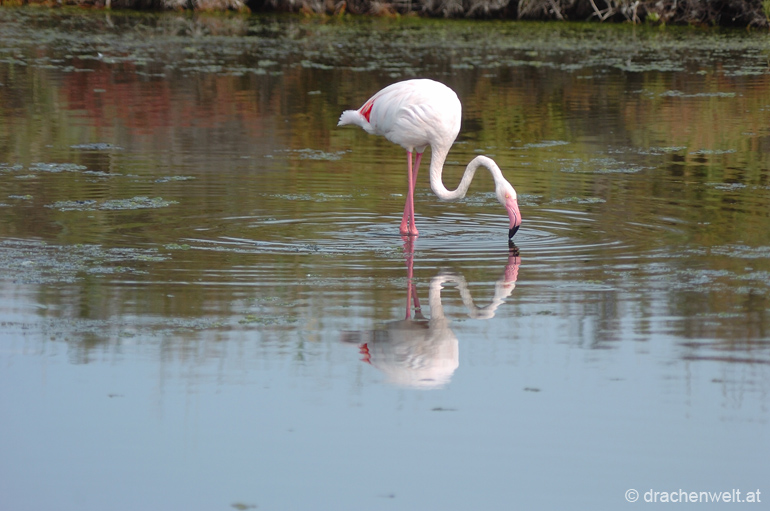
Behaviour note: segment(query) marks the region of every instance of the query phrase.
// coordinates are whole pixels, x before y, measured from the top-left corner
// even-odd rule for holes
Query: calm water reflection
[[[1,9],[0,19],[0,392],[0,509],[434,509],[571,508],[618,509],[627,491],[766,491],[770,378],[770,77],[767,34],[617,26],[164,15]],[[402,149],[357,130],[336,129],[337,117],[392,81],[415,76],[437,78],[454,88],[464,103],[463,128],[443,174],[446,185],[454,188],[467,162],[479,153],[493,157],[519,192],[524,222],[512,254],[506,242],[507,220],[492,192],[492,178],[480,173],[464,202],[439,203],[421,177],[415,200],[421,236],[406,247],[398,233],[406,186]]]
[[[456,285],[468,316],[473,319],[492,319],[498,308],[512,292],[515,287],[520,261],[517,247],[511,243],[508,263],[503,275],[495,284],[494,295],[490,304],[480,308],[475,304],[466,279],[460,274],[442,271],[430,280],[428,302],[431,317],[427,318],[423,315],[417,289],[413,279],[414,249],[414,238],[404,237],[404,246],[407,268],[406,299],[406,313],[404,319],[388,322],[380,329],[370,331],[344,332],[343,342],[358,344],[363,361],[372,365],[387,375],[389,382],[407,387],[426,388],[439,388],[446,385],[459,365],[458,340],[450,326],[451,321],[445,315],[441,297],[442,288],[447,284]]]

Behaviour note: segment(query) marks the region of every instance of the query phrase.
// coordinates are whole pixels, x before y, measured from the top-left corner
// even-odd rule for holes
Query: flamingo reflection
[[[358,344],[362,360],[381,370],[391,383],[401,386],[426,389],[442,387],[448,383],[459,364],[458,340],[450,326],[451,321],[445,316],[441,298],[441,291],[446,284],[454,284],[458,290],[469,317],[475,319],[492,319],[498,308],[514,290],[521,258],[515,245],[510,245],[508,260],[504,273],[496,283],[492,302],[481,308],[474,303],[466,279],[460,274],[442,271],[431,279],[428,296],[430,319],[423,316],[413,277],[414,249],[414,238],[404,236],[404,250],[407,269],[407,297],[405,319],[384,324],[384,328],[375,330],[344,332],[342,341]]]

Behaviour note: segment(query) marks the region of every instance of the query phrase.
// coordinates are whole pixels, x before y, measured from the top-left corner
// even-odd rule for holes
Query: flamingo
[[[492,159],[485,156],[477,156],[467,166],[457,189],[450,191],[443,185],[442,178],[443,167],[449,151],[459,132],[462,112],[461,103],[454,91],[442,83],[428,79],[412,79],[391,84],[378,92],[356,110],[346,110],[341,115],[337,126],[358,125],[370,134],[381,135],[390,141],[403,147],[407,152],[408,192],[400,229],[401,235],[418,237],[414,216],[414,192],[418,172],[423,153],[427,146],[431,146],[430,179],[431,189],[440,200],[455,201],[465,196],[478,167],[486,167],[494,178],[496,198],[506,209],[510,220],[508,236],[510,240],[520,227],[521,220],[515,188],[503,177],[502,171]]]

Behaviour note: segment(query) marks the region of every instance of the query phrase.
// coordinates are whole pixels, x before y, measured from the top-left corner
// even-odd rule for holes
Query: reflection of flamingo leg
[[[405,319],[411,319],[411,307],[414,302],[415,313],[416,312],[415,316],[420,315],[421,317],[421,309],[417,293],[416,286],[413,281],[414,238],[408,236],[404,236],[401,238],[405,241],[404,248],[407,270],[407,298]],[[419,155],[418,153],[418,163],[419,161]]]
[[[411,301],[413,291],[412,289],[413,285],[408,285],[407,296],[406,310],[405,319],[407,320],[411,319]]]
[[[414,306],[414,320],[422,320],[427,319],[423,316],[415,284],[412,284],[412,295]]]

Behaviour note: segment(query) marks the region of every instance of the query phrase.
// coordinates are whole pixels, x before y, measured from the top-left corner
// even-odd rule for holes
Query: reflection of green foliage
[[[304,19],[278,16],[220,17],[110,13],[112,27],[90,12],[65,13],[69,29],[58,30],[51,11],[0,10],[0,84],[0,182],[4,188],[0,237],[48,239],[59,255],[51,261],[40,255],[6,259],[7,270],[35,282],[78,282],[94,308],[104,307],[105,276],[162,282],[160,286],[131,286],[137,309],[182,315],[231,314],[232,302],[245,299],[244,286],[259,284],[253,302],[235,312],[244,324],[279,331],[307,319],[285,311],[311,300],[308,309],[356,309],[354,293],[311,293],[310,286],[358,285],[371,303],[386,303],[371,315],[387,319],[394,290],[376,283],[402,277],[403,257],[395,232],[406,192],[403,149],[356,129],[335,127],[341,110],[358,106],[386,83],[413,76],[435,77],[449,83],[464,101],[463,128],[444,172],[446,185],[454,188],[467,162],[479,153],[493,156],[520,193],[524,221],[564,227],[561,235],[595,247],[608,240],[650,250],[680,248],[683,267],[695,260],[705,271],[661,270],[660,281],[681,277],[683,293],[739,277],[748,260],[762,269],[770,240],[767,129],[770,124],[767,35],[742,32],[578,24],[559,25],[407,19]],[[427,186],[427,161],[417,189],[418,214],[425,222],[454,216],[468,233],[469,225],[506,218],[493,197],[490,177],[481,171],[462,204],[437,203]],[[595,228],[580,228],[565,215],[574,213],[598,220]],[[582,275],[586,283],[599,283],[608,276],[600,269]],[[494,280],[484,269],[471,268],[465,277]],[[123,255],[114,251],[127,244],[147,250]],[[294,286],[270,285],[271,271]]]

